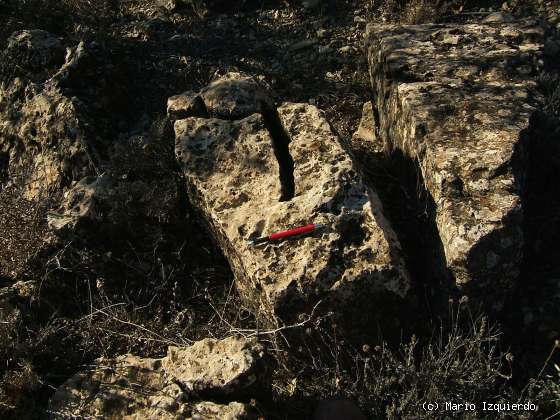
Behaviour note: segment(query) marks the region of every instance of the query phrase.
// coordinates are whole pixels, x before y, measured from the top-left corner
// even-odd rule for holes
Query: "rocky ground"
[[[540,408],[523,418],[555,418],[560,390],[557,362],[559,333],[558,188],[555,177],[560,166],[558,76],[560,6],[557,1],[521,2],[368,2],[348,0],[333,2],[218,2],[39,0],[0,3],[0,358],[0,413],[2,418],[305,418],[360,418],[360,411],[370,418],[438,418],[420,408],[419,401],[459,399],[468,401],[535,402]],[[390,42],[371,49],[381,24],[427,23],[503,25],[512,20],[535,19],[543,34],[514,34],[514,44],[529,36],[541,56],[523,55],[508,80],[538,99],[536,105],[505,90],[493,103],[493,114],[478,121],[470,152],[493,149],[460,162],[460,176],[439,189],[438,176],[452,170],[429,159],[443,149],[443,161],[454,160],[454,147],[430,147],[430,133],[448,137],[456,131],[425,123],[427,155],[405,146],[418,126],[399,114],[392,129],[391,86],[372,87],[378,51],[391,55]],[[487,212],[486,202],[496,193],[508,214],[521,201],[523,246],[507,228],[499,241],[518,244],[487,267],[462,257],[477,241],[454,248],[455,234],[443,235],[465,201],[488,221],[484,229],[503,231]],[[466,87],[473,73],[460,62],[440,66],[450,48],[463,42],[475,50],[480,33],[449,28],[426,60],[411,46],[405,70],[387,74],[391,81],[436,83],[461,72]],[[513,187],[514,170],[496,157],[503,151],[491,135],[504,102],[514,111],[515,127],[530,126],[534,140],[523,161],[524,187]],[[303,223],[318,214],[333,229],[288,252],[283,248],[252,249],[239,239]],[[490,161],[490,184],[483,187],[465,174],[481,160]],[[468,106],[496,92],[473,91],[472,97],[453,99],[453,107],[477,114]],[[411,112],[429,121],[434,102],[417,95]],[[485,277],[483,292],[462,288],[447,290],[450,279],[465,284],[478,275]],[[489,83],[505,78],[492,63],[481,70]],[[376,279],[373,291],[355,285],[360,278]],[[208,170],[207,151],[226,171]],[[373,109],[383,112],[380,131],[375,132]],[[470,214],[464,213],[458,231],[470,229]],[[249,82],[228,88],[232,73]],[[481,294],[500,304],[479,306]],[[309,181],[290,186],[289,176],[305,180]],[[289,280],[295,271],[300,281],[296,288]],[[332,398],[351,400],[332,407]],[[442,202],[461,203],[449,210]],[[455,255],[447,266],[443,255]],[[288,270],[290,261],[304,262]]]

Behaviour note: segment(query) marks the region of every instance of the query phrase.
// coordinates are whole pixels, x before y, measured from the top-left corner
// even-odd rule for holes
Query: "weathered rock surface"
[[[14,33],[9,37],[6,48],[1,54],[1,58],[3,62],[3,66],[10,66],[14,68],[14,73],[18,74],[22,71],[43,74],[46,70],[55,66],[60,66],[64,61],[64,56],[65,50],[60,40],[48,32],[41,30],[22,30]],[[18,67],[17,71],[14,67]]]
[[[76,52],[79,48],[70,50],[64,61],[64,50],[59,40],[45,31],[18,31],[10,37],[7,48],[2,52],[2,57],[5,61],[1,73],[7,80],[0,84],[0,156],[3,156],[3,166],[4,178],[9,178],[19,185],[25,185],[27,199],[45,198],[57,187],[74,179],[78,179],[91,172],[91,150],[88,131],[89,119],[83,105],[78,99],[67,94],[59,82],[69,78],[78,60]],[[81,50],[83,55],[83,44]]]
[[[176,153],[185,175],[193,204],[199,208],[228,258],[235,274],[238,288],[250,304],[269,318],[295,319],[305,310],[309,310],[319,299],[326,298],[334,305],[352,302],[352,308],[362,312],[363,317],[384,309],[372,307],[371,297],[401,300],[409,297],[410,282],[400,254],[400,245],[383,215],[377,194],[365,187],[348,154],[344,152],[320,110],[313,106],[304,104],[284,104],[270,121],[257,113],[238,121],[215,119],[189,118],[175,122]],[[248,244],[248,239],[309,223],[321,223],[327,225],[327,230],[288,243],[254,247]],[[293,185],[289,187],[290,177],[282,176],[293,167]],[[284,193],[291,188],[293,197]]]
[[[167,115],[172,120],[183,119],[192,116],[207,117],[208,112],[202,98],[195,92],[188,91],[181,94],[170,97],[167,102]]]
[[[251,411],[246,404],[235,402],[230,403],[227,405],[218,404],[211,402],[202,402],[195,405],[192,410],[191,415],[192,420],[232,420],[253,419],[257,418]]]
[[[542,49],[543,30],[531,21],[502,24],[500,20],[487,25],[469,25],[369,26],[367,36],[369,65],[377,112],[377,134],[387,150],[400,149],[405,155],[418,162],[426,187],[435,202],[437,227],[444,247],[446,262],[458,284],[500,293],[511,286],[519,271],[523,243],[521,198],[526,144],[531,132],[531,117],[539,103],[535,82],[531,80]]]
[[[84,131],[75,105],[70,98],[63,95],[57,87],[50,85],[39,91],[32,86],[27,86],[18,78],[8,86],[0,86],[0,154],[7,156],[7,171],[8,175],[26,185],[26,198],[33,199],[46,196],[49,190],[59,185],[65,179],[87,174],[89,160],[84,144]]]
[[[370,147],[377,148],[380,142],[377,141],[376,132],[376,126],[373,106],[372,102],[368,101],[363,105],[362,112],[362,117],[359,126],[357,130],[353,135],[352,141],[356,142],[360,142],[366,144]]]
[[[208,339],[185,348],[170,347],[168,356],[161,359],[142,358],[131,355],[120,356],[115,359],[99,359],[91,370],[76,374],[58,389],[50,401],[49,413],[56,419],[62,416],[75,417],[88,417],[111,419],[244,419],[254,418],[249,407],[243,404],[234,402],[224,405],[211,402],[193,402],[191,392],[195,391],[196,395],[205,396],[204,392],[210,391],[225,394],[244,389],[249,384],[234,380],[253,371],[263,355],[262,347],[254,341],[232,337],[222,341]]]
[[[60,207],[58,213],[52,212],[48,215],[48,221],[49,227],[55,231],[70,230],[75,230],[79,229],[79,224],[85,221],[95,222],[102,222],[105,218],[101,203],[104,201],[110,201],[111,191],[115,184],[109,176],[102,176],[100,177],[86,177],[79,181],[76,185],[66,192]]]
[[[187,348],[169,347],[167,357],[163,359],[163,369],[187,389],[198,393],[211,392],[219,392],[228,394],[240,389],[248,388],[256,382],[258,378],[259,363],[264,355],[263,347],[254,340],[242,340],[232,336],[221,341],[209,338],[200,341]]]
[[[259,81],[242,73],[230,72],[215,80],[197,94],[192,92],[187,92],[169,98],[167,108],[169,117],[173,120],[194,116],[199,117],[205,117],[209,116],[222,119],[241,119],[255,113],[266,113],[273,109],[273,101],[266,89]]]
[[[77,234],[81,236],[99,236],[100,229],[104,228],[125,232],[130,236],[136,236],[144,233],[146,237],[165,228],[166,224],[177,222],[180,218],[179,184],[174,174],[175,161],[172,154],[158,136],[145,133],[116,141],[110,151],[111,164],[101,176],[88,176],[75,183],[64,193],[58,208],[48,213],[47,218],[49,227],[58,234]]]

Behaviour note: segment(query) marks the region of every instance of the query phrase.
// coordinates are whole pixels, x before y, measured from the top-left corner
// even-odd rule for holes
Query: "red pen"
[[[325,226],[321,224],[310,224],[307,225],[291,229],[274,233],[270,235],[254,239],[248,242],[252,245],[256,245],[262,243],[276,241],[298,235],[301,235],[313,232],[320,229]]]

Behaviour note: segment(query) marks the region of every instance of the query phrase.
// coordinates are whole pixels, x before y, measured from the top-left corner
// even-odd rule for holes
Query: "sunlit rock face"
[[[252,419],[257,418],[248,405],[233,401],[219,404],[202,399],[218,396],[222,399],[231,399],[260,382],[266,369],[263,363],[264,347],[253,339],[232,336],[222,340],[208,338],[184,347],[170,346],[166,357],[160,359],[144,358],[128,354],[112,359],[100,358],[90,368],[74,375],[57,389],[50,401],[49,412],[53,418],[67,417],[72,418],[88,417],[110,419],[229,419],[233,420]],[[199,401],[192,399],[193,392]]]
[[[410,280],[401,255],[400,243],[385,217],[377,194],[365,185],[348,154],[344,151],[321,111],[312,105],[287,103],[276,109],[271,108],[272,101],[262,97],[256,101],[246,99],[254,97],[255,87],[238,83],[234,90],[227,81],[228,88],[213,94],[214,103],[228,104],[227,109],[239,109],[239,105],[250,104],[254,114],[236,120],[229,111],[221,114],[223,119],[193,116],[175,121],[176,154],[185,178],[191,201],[200,211],[229,261],[236,276],[237,287],[250,305],[271,320],[293,321],[322,301],[327,309],[341,314],[350,308],[367,319],[373,313],[391,318],[385,311],[392,301],[406,302],[412,294]],[[292,240],[255,247],[249,244],[249,239],[310,223],[324,224],[325,228],[310,235]],[[191,101],[182,101],[191,110]],[[174,115],[183,111],[174,106]],[[372,304],[374,298],[385,304]],[[224,102],[215,97],[224,94]],[[201,96],[207,95],[209,89],[204,89]]]
[[[522,216],[522,192],[526,171],[526,155],[533,129],[532,118],[541,101],[533,78],[541,64],[544,30],[532,21],[526,20],[517,22],[458,25],[369,26],[366,37],[371,80],[374,96],[376,134],[388,152],[398,149],[417,163],[428,191],[435,203],[437,225],[443,246],[447,265],[458,286],[493,299],[512,287],[519,272],[523,246]]]

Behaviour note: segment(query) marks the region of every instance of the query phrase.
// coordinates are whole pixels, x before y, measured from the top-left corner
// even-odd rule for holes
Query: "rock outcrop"
[[[168,355],[161,359],[142,358],[131,355],[120,356],[115,359],[99,359],[91,370],[78,373],[63,384],[51,398],[49,412],[53,418],[68,417],[88,417],[110,419],[226,419],[237,420],[255,418],[250,407],[241,403],[218,404],[213,402],[200,401],[200,397],[206,397],[219,394],[226,395],[242,391],[254,384],[261,373],[256,371],[264,355],[263,348],[256,341],[231,337],[222,341],[207,339],[185,348],[170,347]],[[253,381],[240,381],[239,377],[250,377]]]
[[[365,319],[375,312],[384,313],[383,305],[373,309],[371,298],[404,301],[410,297],[410,282],[400,254],[400,247],[395,235],[382,213],[382,207],[376,194],[364,185],[349,156],[342,148],[320,110],[313,106],[304,104],[284,104],[277,110],[249,116],[240,120],[193,117],[175,121],[176,153],[184,172],[192,203],[201,211],[228,259],[236,276],[237,286],[250,305],[270,319],[296,320],[304,310],[310,310],[321,298],[331,301],[324,306],[343,308],[348,301]],[[249,239],[309,223],[318,223],[326,225],[325,231],[287,242],[255,247],[248,243]]]
[[[437,227],[443,244],[447,265],[458,285],[467,291],[474,289],[492,298],[511,288],[518,273],[523,249],[522,214],[522,190],[525,173],[524,165],[527,143],[531,133],[531,118],[540,103],[535,83],[531,78],[539,64],[544,32],[533,20],[510,23],[492,22],[488,24],[393,26],[369,25],[367,34],[368,56],[375,101],[377,135],[387,151],[398,149],[418,164],[427,190],[435,202]]]
[[[27,199],[45,199],[57,187],[84,176],[92,171],[88,132],[89,118],[79,100],[68,95],[61,86],[59,81],[68,77],[72,70],[70,63],[76,60],[74,49],[69,51],[64,62],[64,50],[59,40],[45,31],[18,31],[9,38],[7,47],[2,53],[2,59],[7,60],[3,63],[2,74],[8,81],[0,83],[0,156],[3,156],[5,177],[26,188],[25,195]]]

